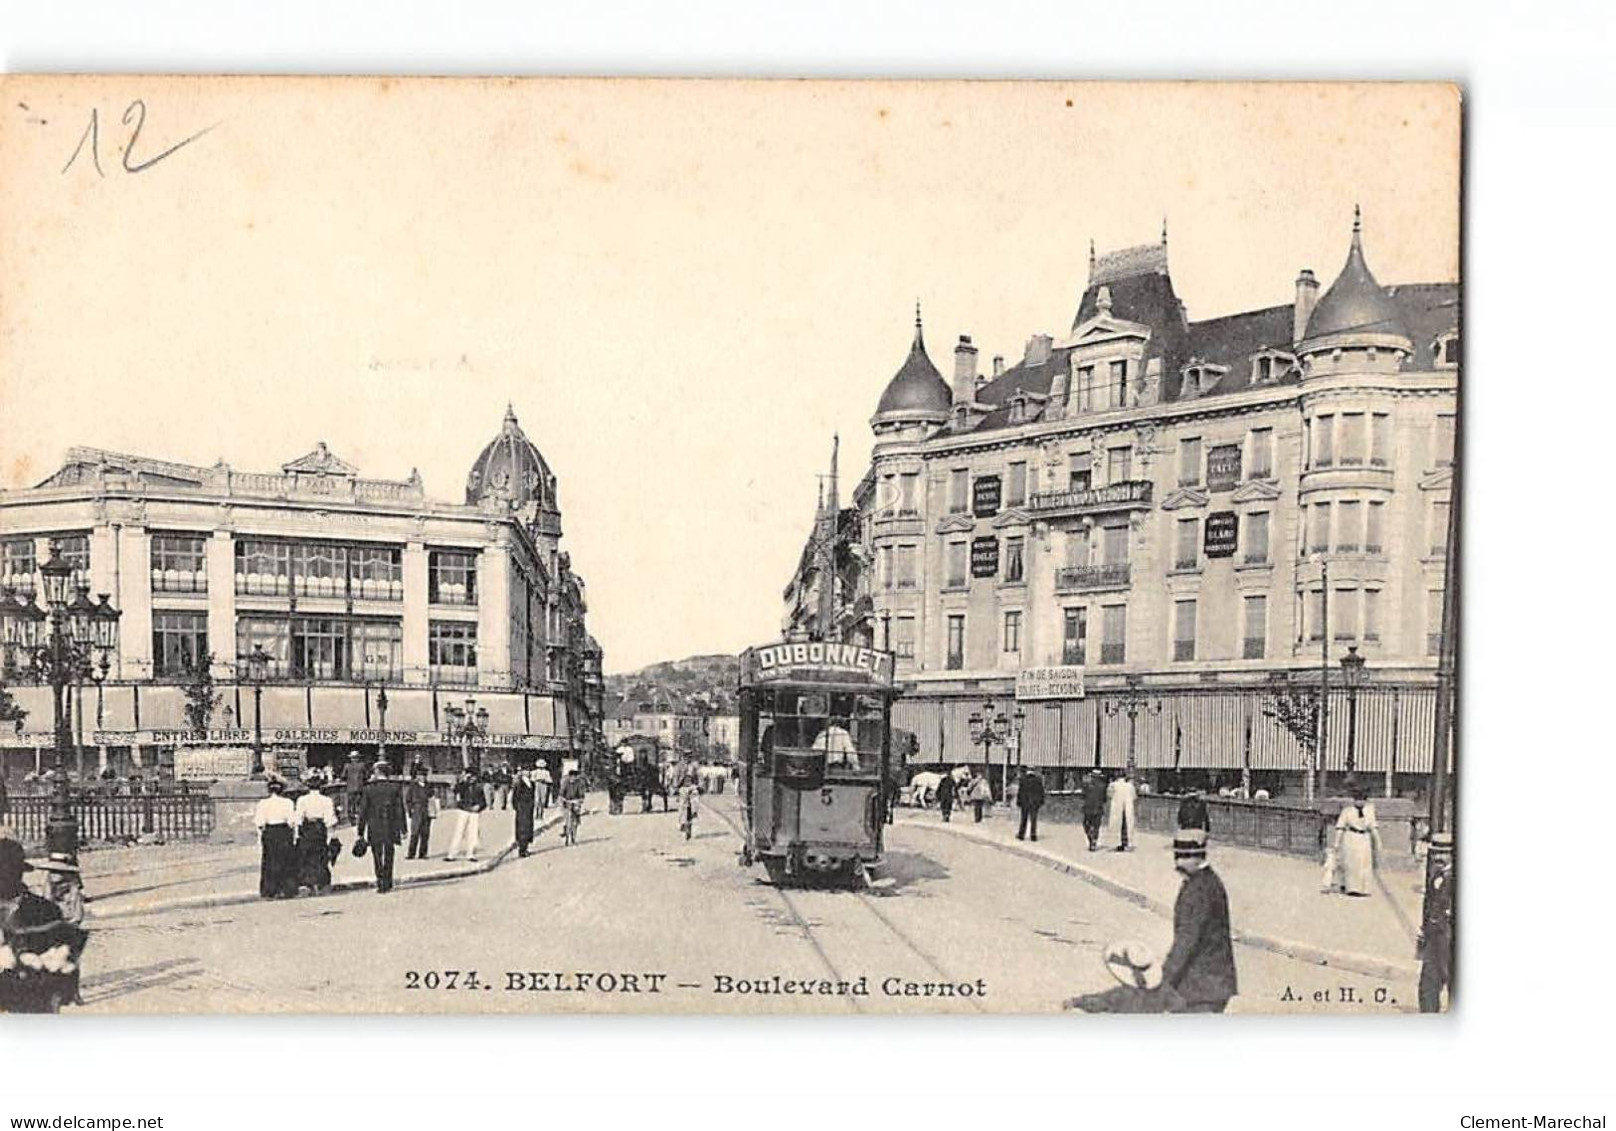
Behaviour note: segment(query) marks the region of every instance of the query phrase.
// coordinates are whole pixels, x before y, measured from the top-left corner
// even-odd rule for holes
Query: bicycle
[[[577,835],[580,818],[581,802],[576,800],[567,800],[563,802],[565,811],[563,826],[563,841],[565,845],[570,846],[577,844]]]
[[[686,840],[691,840],[693,833],[693,827],[697,812],[697,787],[687,785],[681,789],[680,827]]]

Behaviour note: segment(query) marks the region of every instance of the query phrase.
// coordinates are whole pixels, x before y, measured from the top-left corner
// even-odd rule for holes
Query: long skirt
[[[1368,832],[1348,829],[1342,832],[1338,858],[1338,864],[1344,889],[1349,894],[1370,895],[1373,875],[1372,838]]]
[[[328,851],[328,831],[323,821],[304,821],[299,828],[297,845],[300,864],[299,884],[318,892],[326,890],[331,884],[331,875]]]
[[[267,825],[261,832],[262,853],[260,879],[260,895],[265,899],[297,894],[297,864],[292,829],[287,824]]]

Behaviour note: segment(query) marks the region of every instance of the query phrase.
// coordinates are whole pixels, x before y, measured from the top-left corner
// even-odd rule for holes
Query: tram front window
[[[801,691],[775,691],[763,696],[759,706],[760,747],[766,751],[812,753],[823,757],[826,769],[842,773],[873,774],[879,771],[884,731],[884,707],[881,698],[850,693]]]

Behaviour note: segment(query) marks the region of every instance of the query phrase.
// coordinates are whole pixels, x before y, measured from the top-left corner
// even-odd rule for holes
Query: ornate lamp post
[[[474,698],[468,697],[464,707],[448,707],[449,723],[446,732],[452,742],[460,742],[462,751],[462,768],[470,768],[472,764],[471,751],[473,739],[486,737],[488,733],[488,713],[486,708],[479,708]]]
[[[1346,772],[1350,778],[1355,772],[1356,734],[1356,713],[1357,692],[1364,678],[1365,658],[1358,654],[1357,645],[1350,645],[1347,653],[1339,660],[1343,671],[1343,679],[1349,695],[1348,716],[1348,730],[1346,760]]]
[[[387,734],[386,715],[388,704],[388,698],[385,686],[378,688],[376,701],[379,717],[379,726],[380,736],[378,744],[378,759],[385,759],[387,755],[386,738]]]
[[[1007,797],[1010,783],[1011,751],[1009,739],[1012,734],[1019,736],[1025,717],[1025,711],[1018,706],[1014,712],[1015,730],[1011,731],[1011,719],[990,700],[983,703],[982,711],[971,713],[968,720],[973,745],[978,743],[982,744],[984,771],[990,763],[991,745],[1001,742],[1005,747],[1000,796]]]
[[[1144,690],[1141,677],[1131,675],[1126,677],[1126,686],[1120,695],[1104,700],[1105,713],[1114,716],[1125,713],[1129,720],[1129,730],[1126,763],[1126,774],[1130,780],[1134,778],[1137,770],[1136,749],[1137,718],[1142,711],[1160,714],[1162,707],[1161,700],[1152,696]]]
[[[63,859],[76,860],[77,825],[72,813],[68,776],[65,763],[71,740],[68,696],[73,686],[99,666],[105,679],[111,651],[117,647],[118,610],[111,608],[105,594],[97,605],[88,599],[87,589],[80,589],[76,600],[70,600],[73,569],[52,542],[47,561],[40,566],[47,612],[48,636],[37,638],[39,621],[25,615],[24,620],[35,627],[32,645],[34,669],[51,688],[55,744],[55,765],[50,775],[53,787],[46,836],[48,852]],[[99,655],[98,663],[92,663],[92,655]]]
[[[262,730],[262,696],[263,684],[267,680],[272,657],[263,649],[262,644],[255,644],[253,650],[247,657],[249,681],[253,689],[254,713],[254,735],[251,773],[254,778],[261,778],[264,774]]]

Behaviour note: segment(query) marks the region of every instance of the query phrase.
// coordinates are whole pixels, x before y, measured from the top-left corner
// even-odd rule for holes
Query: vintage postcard
[[[10,75],[0,80],[0,1011],[84,1013],[1419,1013],[1449,1008],[1453,938],[1462,92],[1443,83],[840,82]]]

